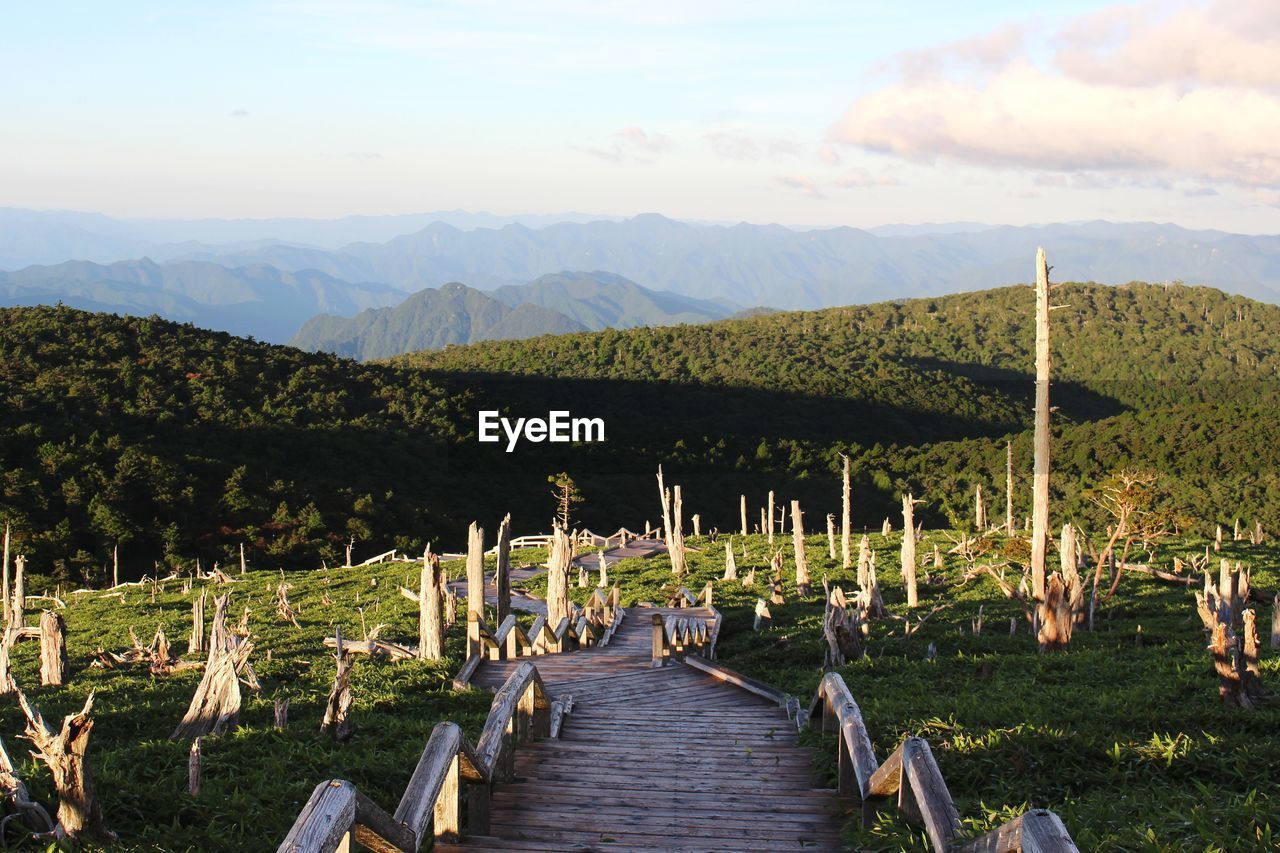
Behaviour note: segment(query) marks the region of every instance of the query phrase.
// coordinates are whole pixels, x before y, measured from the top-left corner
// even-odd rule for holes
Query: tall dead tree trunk
[[[745,537],[749,535],[749,532],[747,516],[747,503],[745,495],[744,493],[740,498],[741,531],[741,535]]]
[[[682,486],[676,485],[673,489],[673,515],[670,541],[669,546],[672,571],[677,577],[683,577],[687,570],[683,531]]]
[[[842,499],[841,542],[842,568],[847,571],[852,565],[851,494],[851,488],[850,457],[842,454],[843,465],[842,470]]]
[[[1036,257],[1036,374],[1034,434],[1033,500],[1031,558],[1032,594],[1037,603],[1044,601],[1046,573],[1046,553],[1048,544],[1050,455],[1050,419],[1049,402],[1050,380],[1050,315],[1048,268],[1044,249],[1039,248]]]
[[[907,607],[915,607],[918,603],[916,569],[916,548],[914,518],[914,506],[916,501],[908,494],[903,496],[902,501],[904,524],[901,551],[901,570],[906,591]]]
[[[41,612],[40,627],[40,674],[42,686],[60,686],[65,684],[68,665],[66,646],[66,623],[60,615],[47,609]]]
[[[510,565],[510,542],[511,516],[507,514],[499,526],[494,580],[496,600],[495,627],[500,626],[511,612]]]
[[[90,692],[81,711],[65,716],[59,732],[55,733],[44,720],[40,712],[21,691],[15,688],[20,706],[26,719],[26,734],[38,751],[36,756],[48,766],[59,798],[55,835],[61,837],[98,839],[104,841],[114,841],[117,837],[106,827],[93,778],[86,759],[88,744],[93,725],[91,717],[94,695]]]
[[[1006,502],[1005,535],[1011,537],[1015,535],[1013,504],[1013,481],[1012,444],[1010,440],[1006,444]]]
[[[987,520],[986,509],[981,484],[975,485],[975,529],[980,533],[986,530],[987,526]]]
[[[15,566],[12,592],[10,598],[10,624],[17,628],[22,628],[25,620],[25,555],[18,554],[14,560]]]
[[[7,694],[15,689],[16,683],[12,676],[12,669],[11,654],[14,647],[18,643],[20,629],[18,625],[6,624],[0,631],[0,695]]]
[[[775,494],[773,490],[769,490],[767,500],[767,541],[771,547],[774,543],[774,533],[776,516],[775,513]]]
[[[562,620],[569,616],[568,591],[568,570],[572,557],[571,546],[565,531],[558,528],[553,532],[553,540],[548,565],[547,588],[547,625],[556,631]]]
[[[244,543],[242,541],[239,545],[239,573],[243,576],[246,572],[247,564],[246,560]]]
[[[858,555],[857,572],[857,578],[860,589],[866,590],[868,583],[867,575],[870,563],[870,549],[868,537],[864,534],[860,539]]]
[[[113,588],[119,586],[119,565],[118,544],[113,547],[113,582],[112,584]]]
[[[792,532],[796,579],[796,584],[800,596],[808,596],[810,592],[811,581],[805,546],[804,530],[799,500],[792,500],[791,505]]]
[[[827,521],[827,533],[829,557],[833,562],[836,558],[836,543],[835,518],[834,514],[828,514],[826,519]]]
[[[663,535],[664,540],[670,547],[671,537],[671,527],[670,494],[665,486],[662,466],[659,464],[657,475],[658,488],[660,500],[662,505]]]
[[[1063,580],[1066,586],[1068,604],[1074,626],[1082,624],[1086,617],[1084,581],[1079,572],[1079,543],[1073,526],[1068,522],[1062,527],[1059,552]]]
[[[418,596],[419,614],[419,635],[418,656],[419,660],[442,660],[444,655],[444,631],[442,605],[444,583],[438,555],[433,554],[428,550],[424,551]]]
[[[202,587],[198,596],[193,596],[192,607],[192,629],[188,646],[188,654],[194,654],[205,652],[204,639],[205,635],[204,610],[206,595],[205,591]]]
[[[3,542],[2,603],[0,614],[7,625],[10,617],[10,588],[11,584],[10,569],[10,524],[6,522]]]
[[[482,619],[484,615],[485,597],[484,560],[484,532],[475,521],[469,525],[466,565],[467,589],[467,606],[468,618],[471,613],[475,613]]]
[[[691,516],[691,520],[693,528],[693,535],[696,539],[701,537],[701,515],[696,513]]]

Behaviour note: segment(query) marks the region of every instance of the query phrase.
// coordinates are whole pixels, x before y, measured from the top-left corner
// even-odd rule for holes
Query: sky
[[[1084,220],[1155,221],[1249,233],[1280,233],[1280,4],[1270,0],[1138,3],[803,0],[454,0],[281,0],[277,2],[51,2],[5,5],[0,18],[0,206],[95,211],[121,217],[326,217],[463,209],[508,214],[571,211],[627,216],[650,211],[684,219],[814,226],[967,221],[1019,224]]]

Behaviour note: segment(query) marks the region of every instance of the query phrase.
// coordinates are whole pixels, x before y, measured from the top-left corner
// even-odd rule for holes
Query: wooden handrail
[[[557,626],[551,627],[544,615],[538,615],[527,633],[521,629],[514,614],[508,616],[496,630],[491,630],[481,615],[473,611],[467,613],[467,660],[454,679],[454,689],[467,689],[475,672],[483,660],[509,660],[585,647],[607,645],[623,619],[623,610],[619,605],[621,592],[616,585],[607,592],[599,588],[592,590],[585,608],[571,602],[570,616],[563,618]]]
[[[573,703],[570,696],[552,702],[533,663],[526,661],[517,666],[495,696],[478,744],[473,747],[456,723],[443,722],[434,727],[393,816],[360,793],[352,783],[337,778],[318,784],[276,853],[331,853],[344,845],[350,837],[374,851],[417,851],[431,834],[439,840],[453,840],[460,836],[460,799],[466,786],[468,829],[473,834],[487,834],[491,785],[511,780],[514,770],[514,751],[521,742],[558,735],[560,722]]]
[[[1079,853],[1061,820],[1049,810],[1034,810],[977,839],[957,839],[963,825],[928,742],[918,737],[908,737],[882,764],[878,763],[859,708],[840,674],[829,671],[821,681],[808,715],[809,726],[838,732],[838,787],[841,794],[856,795],[863,804],[863,822],[872,817],[870,805],[876,800],[897,795],[897,807],[910,822],[923,826],[935,853],[954,851],[973,853],[1022,850],[1049,853]]]

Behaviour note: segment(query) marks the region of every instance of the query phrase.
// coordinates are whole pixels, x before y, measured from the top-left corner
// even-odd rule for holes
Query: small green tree
[[[569,529],[573,512],[582,502],[583,498],[574,481],[566,471],[548,476],[548,483],[554,486],[552,494],[556,501],[556,519],[560,527],[565,530]]]

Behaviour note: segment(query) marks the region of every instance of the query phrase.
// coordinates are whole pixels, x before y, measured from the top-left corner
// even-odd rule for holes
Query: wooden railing
[[[713,584],[708,582],[700,595],[696,596],[685,587],[680,587],[674,598],[675,606],[680,609],[689,608],[705,608],[711,612],[711,622],[700,616],[683,617],[676,614],[652,614],[652,667],[662,667],[673,659],[685,659],[691,652],[709,660],[714,658],[715,647],[723,616],[713,607]]]
[[[456,840],[462,832],[460,819],[462,797],[466,797],[467,831],[473,834],[488,834],[491,786],[512,779],[516,746],[536,738],[557,737],[563,717],[573,703],[570,696],[552,702],[532,661],[520,664],[496,694],[478,744],[473,746],[455,723],[443,722],[434,727],[394,815],[390,815],[358,791],[352,783],[337,778],[318,784],[278,849],[278,853],[325,853],[349,849],[351,838],[375,852],[417,851],[431,837],[442,840]]]
[[[508,615],[495,631],[490,629],[484,619],[474,612],[468,612],[467,637],[467,660],[454,680],[455,689],[466,689],[482,660],[513,660],[518,658],[560,652],[570,649],[607,645],[623,619],[624,611],[619,605],[620,591],[616,586],[607,592],[597,588],[591,593],[585,606],[570,602],[571,615],[561,619],[558,625],[551,627],[544,615],[538,615],[527,632],[520,627],[514,614]]]
[[[856,795],[862,803],[864,821],[871,819],[874,803],[896,795],[898,810],[911,822],[923,827],[936,853],[992,853],[1021,850],[1030,853],[1079,853],[1061,820],[1051,810],[1035,809],[976,839],[960,839],[961,820],[928,743],[920,737],[907,738],[882,764],[877,760],[860,711],[843,679],[836,673],[825,674],[808,714],[809,725],[838,733],[838,787],[841,794]]]

